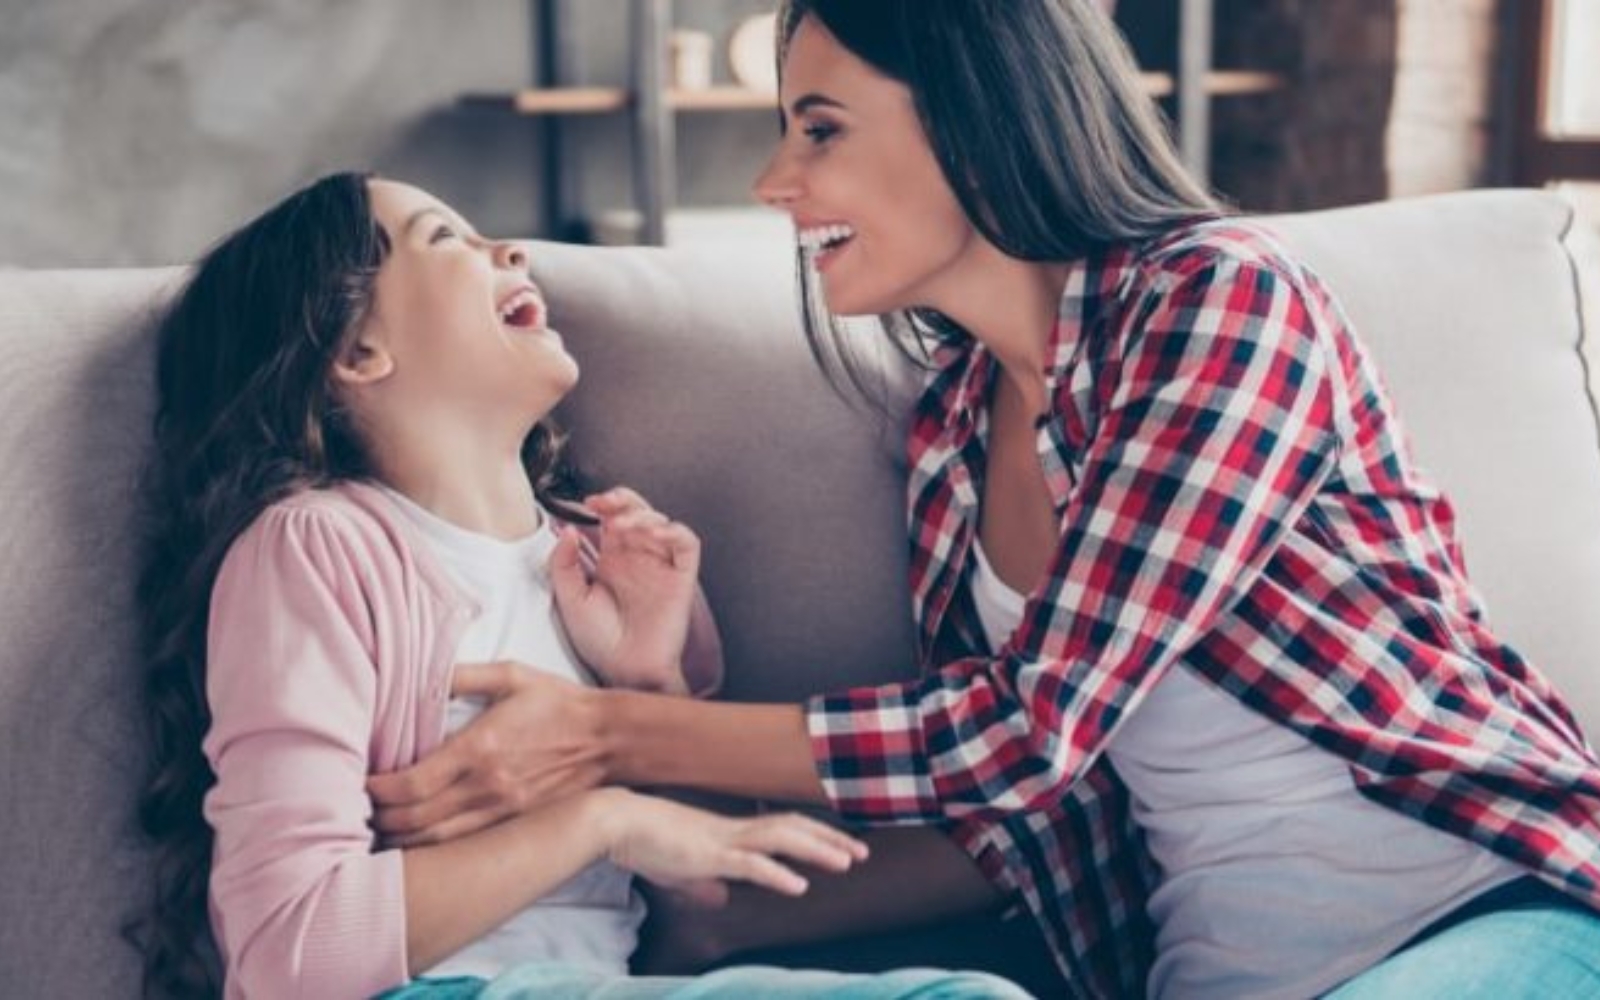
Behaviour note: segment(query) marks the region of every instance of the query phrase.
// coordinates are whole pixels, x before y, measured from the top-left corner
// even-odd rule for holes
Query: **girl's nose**
[[[494,264],[500,268],[524,271],[528,269],[529,256],[527,247],[523,243],[512,241],[498,241],[493,244]]]

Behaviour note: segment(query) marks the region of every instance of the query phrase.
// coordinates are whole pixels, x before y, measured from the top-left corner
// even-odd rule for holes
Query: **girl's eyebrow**
[[[442,209],[434,206],[426,206],[410,214],[402,228],[402,236],[409,234],[412,228],[424,218],[430,215],[437,217],[441,221],[457,229],[462,235],[480,239],[482,238],[474,229],[463,220],[448,213]]]
[[[401,231],[403,236],[409,233],[418,222],[428,215],[438,216],[445,221],[449,221],[438,208],[431,206],[425,206],[412,213],[406,220]]]

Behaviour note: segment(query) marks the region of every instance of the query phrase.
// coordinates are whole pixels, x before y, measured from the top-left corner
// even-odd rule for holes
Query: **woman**
[[[409,765],[483,710],[472,675],[513,685],[536,673],[673,694],[706,693],[720,678],[720,648],[697,591],[698,539],[625,489],[574,506],[549,412],[577,381],[578,367],[553,329],[520,245],[485,239],[427,192],[391,181],[338,173],[293,195],[208,253],[161,324],[158,372],[159,529],[142,590],[150,630],[158,773],[144,803],[145,826],[168,847],[165,894],[148,955],[152,983],[188,996],[211,985],[190,961],[207,897],[227,996],[554,997],[1014,997],[1016,990],[985,977],[911,971],[871,978],[744,968],[693,981],[625,978],[643,912],[632,877],[716,898],[733,879],[796,895],[808,885],[788,860],[840,872],[865,855],[855,839],[795,814],[732,818],[614,787],[583,790],[435,845],[375,842],[364,783],[370,773]],[[452,680],[453,664],[474,659],[493,666]],[[588,551],[577,524],[599,520]]]
[[[826,805],[866,824],[954,822],[956,838],[1003,892],[1021,895],[1055,948],[1067,993],[1095,996],[1223,997],[1600,995],[1600,769],[1568,710],[1543,677],[1491,632],[1464,572],[1448,503],[1410,463],[1394,413],[1355,335],[1319,280],[1256,228],[1228,219],[1181,171],[1110,24],[1085,0],[793,0],[781,15],[781,142],[756,191],[794,219],[810,287],[809,323],[820,358],[836,357],[834,315],[887,314],[889,332],[933,347],[930,381],[911,423],[909,504],[913,592],[926,674],[920,681],[818,696],[802,706],[673,705],[643,694],[539,690],[540,704],[510,698],[499,735],[520,745],[522,773],[559,788],[596,780],[551,758],[536,721],[561,703],[563,744],[589,747],[607,781],[681,784]],[[373,786],[381,822],[423,832],[477,787],[469,754],[446,754]]]

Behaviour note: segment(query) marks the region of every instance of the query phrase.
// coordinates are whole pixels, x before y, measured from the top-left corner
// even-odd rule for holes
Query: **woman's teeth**
[[[798,231],[797,236],[799,244],[803,250],[814,253],[829,249],[846,241],[855,235],[855,230],[847,224],[832,224],[811,227]]]

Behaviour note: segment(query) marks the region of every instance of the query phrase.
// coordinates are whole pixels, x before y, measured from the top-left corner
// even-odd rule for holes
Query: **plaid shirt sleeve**
[[[848,817],[879,822],[974,818],[1048,807],[1084,776],[1122,719],[1174,662],[1254,583],[1286,532],[1300,519],[1337,459],[1333,350],[1297,277],[1265,262],[1213,253],[1180,258],[1181,265],[1157,270],[1118,319],[1117,344],[1096,374],[1100,412],[1083,452],[1080,476],[1063,512],[1059,545],[1043,582],[1030,594],[1020,630],[995,656],[956,659],[920,680],[819,696],[807,704],[808,726],[819,773],[835,807]]]

